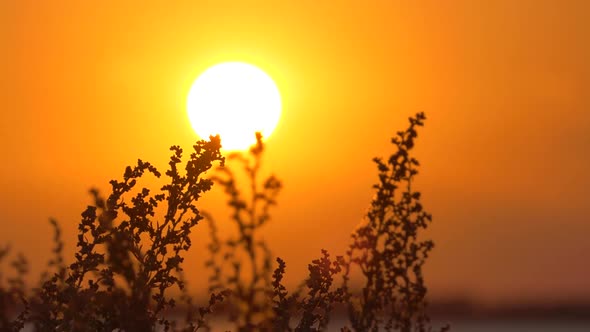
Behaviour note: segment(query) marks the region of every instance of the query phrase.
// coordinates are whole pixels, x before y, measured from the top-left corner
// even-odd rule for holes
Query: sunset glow
[[[174,145],[182,148],[182,162],[190,160],[194,144],[218,133],[221,138],[222,154],[235,172],[238,191],[246,196],[254,190],[243,184],[248,175],[239,158],[255,140],[255,132],[260,130],[264,140],[258,189],[264,189],[264,179],[273,174],[283,185],[261,234],[272,253],[272,270],[278,256],[287,263],[285,285],[291,293],[309,276],[309,264],[327,250],[333,259],[347,253],[352,233],[365,218],[379,178],[374,157],[387,161],[393,150],[391,137],[408,127],[408,117],[423,111],[428,117],[412,152],[421,165],[411,188],[420,191],[424,209],[434,217],[424,237],[436,243],[423,272],[431,302],[456,311],[449,303],[473,301],[475,308],[515,303],[549,304],[587,302],[590,323],[590,265],[583,258],[590,246],[590,0],[402,1],[130,1],[0,0],[0,157],[0,252],[10,245],[13,250],[0,261],[0,290],[16,273],[10,264],[20,251],[29,262],[28,294],[36,294],[36,279],[45,272],[54,273],[53,229],[47,218],[56,218],[62,229],[66,267],[75,262],[81,213],[96,201],[88,189],[97,189],[106,200],[113,189],[110,180],[125,181],[126,166],[134,167],[139,159],[157,168],[162,177],[146,174],[132,194],[148,187],[151,198],[165,183]],[[187,291],[196,293],[195,308],[208,304],[209,276],[204,267],[211,233],[208,221],[203,219],[191,234],[193,248],[184,256]],[[197,201],[198,210],[215,218],[219,239],[237,233],[225,188],[217,183]],[[168,200],[162,200],[150,220],[162,224]],[[204,180],[220,175],[217,161]],[[131,195],[120,204],[134,205]],[[121,213],[118,220],[136,220]],[[251,265],[242,264],[242,272],[251,271]],[[361,285],[352,277],[350,287]],[[239,211],[250,220],[249,210]],[[178,163],[179,175],[187,173]]]
[[[187,108],[192,127],[199,136],[206,139],[211,135],[221,135],[223,149],[229,150],[243,150],[255,143],[255,133],[260,131],[265,138],[271,134],[278,122],[281,110],[281,100],[278,88],[270,77],[260,69],[252,65],[239,62],[230,62],[213,66],[200,75],[194,83],[188,95]]]

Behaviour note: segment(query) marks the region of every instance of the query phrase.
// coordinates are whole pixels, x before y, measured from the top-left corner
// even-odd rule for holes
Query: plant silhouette
[[[347,261],[344,277],[344,287],[348,291],[351,267],[359,267],[364,283],[360,295],[356,296],[349,293],[349,317],[352,327],[358,331],[378,331],[381,327],[388,331],[427,331],[429,319],[425,312],[426,300],[426,289],[422,272],[422,267],[435,244],[430,240],[420,240],[419,236],[432,220],[432,216],[425,211],[420,201],[421,194],[412,187],[413,180],[418,173],[419,162],[410,153],[414,146],[418,133],[416,128],[424,125],[425,113],[419,113],[409,119],[410,125],[405,131],[399,131],[391,141],[396,149],[387,160],[375,157],[374,161],[377,165],[379,182],[374,185],[376,192],[366,216],[359,227],[352,235],[352,243],[346,253]]]
[[[212,137],[210,141],[199,141],[181,173],[182,152],[181,147],[173,146],[168,168],[166,172],[169,182],[161,188],[160,193],[152,194],[148,188],[138,188],[138,180],[148,173],[160,178],[160,172],[148,162],[139,161],[135,167],[126,167],[122,181],[111,180],[112,193],[105,199],[93,190],[95,204],[84,211],[78,229],[79,233],[75,261],[65,269],[61,268],[37,290],[30,319],[37,331],[111,331],[117,329],[128,331],[151,331],[159,324],[168,330],[171,324],[162,314],[165,309],[175,305],[175,301],[166,293],[173,285],[183,289],[184,284],[177,274],[182,268],[183,255],[191,246],[190,233],[202,218],[195,204],[203,193],[211,189],[212,181],[202,176],[217,162],[223,164],[224,160],[219,151],[220,141],[218,137]],[[161,203],[165,206],[164,217],[156,217],[156,209]],[[62,261],[59,257],[50,263],[59,266]],[[56,254],[60,254],[61,246],[57,240]]]
[[[0,272],[0,330],[17,331],[23,328],[30,310],[29,304],[25,297],[25,277],[28,273],[28,264],[26,258],[20,253],[11,261],[10,265],[14,272],[14,276],[6,278],[6,287],[4,284],[4,275]],[[10,252],[10,247],[0,248],[0,265]],[[15,316],[14,310],[22,305],[22,311]]]
[[[11,261],[12,273],[4,286],[4,275],[0,272],[0,330],[17,331],[29,326],[38,331],[187,331],[209,330],[212,324],[210,318],[214,312],[226,313],[234,331],[322,331],[327,329],[337,306],[346,307],[348,316],[338,321],[344,323],[343,331],[432,331],[426,310],[426,288],[422,270],[434,243],[420,237],[433,219],[422,207],[420,193],[411,186],[418,172],[419,163],[410,153],[417,137],[417,128],[423,126],[426,115],[419,113],[409,119],[411,125],[393,138],[394,151],[388,159],[374,158],[378,172],[378,182],[374,187],[376,192],[365,217],[351,236],[351,242],[344,255],[332,256],[324,249],[308,266],[308,277],[295,289],[290,292],[283,283],[288,264],[278,256],[275,260],[262,236],[263,226],[271,220],[271,212],[283,184],[274,175],[259,180],[264,147],[260,133],[248,154],[234,153],[225,158],[220,153],[221,142],[219,137],[197,142],[187,161],[183,163],[183,149],[173,145],[166,175],[167,181],[156,193],[138,184],[145,175],[162,176],[151,163],[139,160],[136,166],[126,168],[122,180],[111,180],[111,192],[105,199],[95,190],[91,191],[94,203],[85,210],[78,226],[77,248],[72,264],[64,260],[60,226],[52,219],[55,246],[46,272],[42,275],[38,286],[28,292],[24,281],[28,271],[27,260],[20,254]],[[184,255],[191,247],[190,236],[204,218],[209,226],[210,240],[206,267],[209,272],[209,299],[203,307],[197,306],[187,290],[183,268]],[[220,186],[226,194],[232,232],[219,233],[220,219],[197,208],[198,199],[214,186]],[[178,321],[178,311],[172,312],[174,307],[184,310],[185,322]],[[7,248],[0,250],[0,263],[9,255]],[[172,287],[180,290],[181,295],[175,299],[171,294]],[[239,170],[245,175],[246,185],[240,183]]]
[[[257,143],[251,147],[247,156],[240,153],[233,153],[228,156],[228,161],[235,161],[241,166],[249,184],[245,194],[239,186],[235,172],[228,166],[218,166],[218,175],[212,178],[214,182],[223,188],[228,197],[227,205],[230,209],[232,224],[236,226],[237,235],[220,239],[217,229],[215,219],[210,214],[206,214],[210,227],[211,243],[209,247],[211,255],[206,264],[213,272],[210,281],[210,291],[231,290],[230,303],[230,321],[234,323],[237,331],[248,331],[265,324],[272,315],[271,307],[267,297],[270,288],[272,268],[272,259],[270,251],[266,243],[260,236],[260,230],[270,219],[270,208],[276,204],[276,198],[281,188],[281,182],[275,177],[271,175],[263,181],[262,185],[258,184],[259,173],[264,147],[261,134],[256,132]]]

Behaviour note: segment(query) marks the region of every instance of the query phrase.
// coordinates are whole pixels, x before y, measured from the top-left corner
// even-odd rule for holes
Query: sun
[[[275,128],[281,115],[281,99],[279,91],[273,80],[264,71],[253,65],[240,62],[226,62],[210,67],[197,78],[190,89],[187,100],[187,111],[192,126],[199,137],[206,139],[211,135],[220,135],[222,148],[226,150],[242,150],[246,149],[256,142],[255,133],[261,131],[263,138],[268,138]]]

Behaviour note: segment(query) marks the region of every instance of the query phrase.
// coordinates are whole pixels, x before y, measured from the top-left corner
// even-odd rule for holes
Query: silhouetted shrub
[[[83,212],[78,228],[77,249],[73,263],[67,265],[63,257],[61,231],[57,223],[52,220],[55,248],[38,287],[27,293],[24,281],[29,266],[23,256],[18,256],[12,263],[13,277],[7,279],[6,287],[0,272],[0,330],[18,331],[28,324],[38,331],[180,331],[187,332],[210,328],[209,318],[218,304],[223,303],[233,328],[238,331],[321,331],[327,328],[336,305],[347,306],[348,319],[341,331],[376,331],[380,329],[405,332],[432,331],[425,309],[426,288],[421,269],[433,247],[433,241],[421,240],[421,234],[431,221],[431,215],[425,212],[420,202],[420,194],[411,187],[419,164],[410,154],[417,136],[417,127],[423,126],[424,114],[420,113],[410,119],[410,126],[392,139],[395,150],[387,160],[376,158],[379,182],[375,186],[376,192],[366,216],[352,235],[352,241],[344,256],[331,257],[326,250],[308,265],[309,276],[291,293],[282,283],[288,265],[280,258],[276,258],[277,266],[273,272],[272,255],[260,233],[262,228],[270,219],[270,211],[281,188],[281,182],[274,176],[258,181],[264,147],[260,134],[247,155],[235,153],[228,156],[228,161],[236,162],[246,176],[246,186],[240,184],[236,173],[220,153],[220,137],[211,137],[210,141],[199,141],[181,173],[182,149],[174,145],[166,174],[168,181],[156,194],[137,184],[145,174],[161,177],[160,172],[149,163],[139,160],[135,167],[127,167],[121,181],[111,180],[111,193],[105,199],[95,190],[91,191],[95,203]],[[209,255],[206,265],[210,272],[208,303],[197,307],[186,288],[182,267],[184,254],[191,246],[190,234],[203,217],[208,221],[210,234]],[[195,203],[215,184],[224,189],[235,232],[219,235],[217,218],[199,210]],[[170,317],[169,310],[176,306],[178,300],[185,311],[184,323]],[[182,294],[178,299],[171,298],[169,290],[176,286]],[[214,176],[203,177],[216,164]],[[0,264],[8,252],[0,249]],[[356,270],[360,279],[352,279]],[[353,284],[361,281],[359,289]]]
[[[429,319],[425,312],[427,290],[424,283],[422,267],[434,245],[432,241],[419,239],[421,230],[425,229],[432,220],[432,216],[424,210],[420,200],[421,194],[412,187],[413,179],[418,173],[419,162],[410,153],[417,137],[417,127],[423,126],[424,113],[419,113],[409,119],[411,125],[404,131],[399,131],[391,141],[397,150],[385,161],[380,158],[373,159],[377,165],[379,182],[374,185],[376,192],[366,216],[359,228],[352,235],[352,243],[347,251],[347,266],[344,276],[344,286],[348,290],[351,267],[359,267],[364,283],[361,292],[357,297],[349,293],[349,317],[352,327],[358,331],[376,331],[380,328],[405,332],[414,331],[424,332],[428,329]]]
[[[260,230],[270,219],[270,207],[275,205],[277,196],[281,188],[281,183],[275,176],[269,176],[262,183],[258,183],[260,165],[264,148],[261,135],[256,133],[257,143],[251,147],[247,156],[240,153],[230,154],[227,160],[239,163],[249,182],[247,186],[239,187],[235,172],[228,165],[217,167],[218,174],[211,179],[223,188],[228,197],[227,204],[231,212],[231,221],[237,233],[220,239],[217,231],[216,220],[209,214],[205,214],[210,224],[211,243],[209,247],[211,255],[206,264],[213,272],[210,278],[210,291],[230,290],[231,294],[228,302],[231,321],[239,331],[248,331],[265,324],[273,315],[267,295],[270,290],[272,267],[271,253],[266,243],[260,236]]]
[[[4,276],[0,271],[0,331],[17,331],[23,328],[29,312],[29,305],[26,299],[24,278],[28,272],[28,262],[22,254],[18,254],[10,264],[15,273],[13,276],[6,278],[7,286],[4,285]],[[0,265],[10,252],[10,247],[0,248]],[[22,308],[20,313],[15,312],[20,308]]]
[[[327,251],[322,251],[322,257],[309,264],[309,276],[302,287],[290,294],[281,282],[286,270],[286,263],[277,257],[278,266],[269,282],[268,267],[270,256],[266,245],[261,239],[257,242],[261,250],[262,262],[256,261],[257,252],[251,245],[263,222],[256,223],[256,198],[267,202],[260,219],[267,220],[267,206],[274,204],[275,190],[267,201],[268,193],[259,193],[256,189],[256,182],[262,148],[262,144],[258,135],[258,143],[250,152],[255,166],[251,167],[249,159],[239,154],[232,156],[242,162],[249,179],[252,197],[248,201],[242,197],[236,178],[229,167],[223,168],[224,179],[217,178],[217,182],[222,185],[230,198],[228,204],[234,212],[233,219],[239,230],[239,236],[225,241],[219,241],[214,223],[212,223],[212,241],[210,249],[213,256],[221,256],[220,262],[224,262],[232,267],[231,272],[224,270],[212,259],[207,264],[214,272],[212,279],[214,287],[228,287],[239,294],[234,299],[232,318],[237,330],[268,329],[287,331],[320,331],[327,327],[334,304],[347,303],[351,327],[357,331],[395,330],[404,332],[432,330],[425,309],[426,290],[422,274],[422,267],[433,245],[432,241],[419,239],[420,229],[425,229],[431,221],[431,215],[424,211],[420,201],[420,193],[412,189],[412,181],[418,173],[419,162],[410,155],[417,135],[417,127],[422,126],[426,115],[419,113],[409,119],[410,125],[405,131],[399,131],[392,140],[395,150],[385,162],[379,158],[373,159],[377,163],[379,183],[374,186],[376,193],[365,219],[352,235],[352,242],[344,257],[339,256],[332,262]],[[254,267],[250,275],[253,284],[245,284],[242,274],[245,261],[236,255],[239,250],[247,251],[250,264],[263,264],[262,273]],[[360,269],[362,288],[359,293],[350,285],[351,269]],[[270,299],[263,302],[252,294],[261,294],[270,287]],[[333,284],[335,276],[340,276],[343,283],[339,286]],[[268,312],[268,302],[272,304],[271,316]],[[261,317],[257,320],[251,319],[256,313]]]
[[[173,286],[185,287],[177,274],[181,270],[182,254],[191,247],[190,232],[202,218],[195,204],[203,193],[211,189],[212,181],[202,176],[216,162],[223,164],[224,158],[219,154],[220,142],[218,137],[212,137],[210,142],[201,141],[196,144],[183,173],[179,169],[183,150],[179,147],[172,147],[173,154],[169,160],[168,183],[162,187],[160,193],[152,194],[148,188],[137,188],[138,180],[147,173],[160,177],[160,172],[148,162],[139,161],[135,167],[126,167],[122,181],[111,180],[112,193],[104,200],[96,191],[92,191],[95,203],[84,211],[78,229],[79,233],[75,261],[64,269],[60,268],[52,277],[44,281],[36,296],[31,320],[38,331],[110,331],[117,329],[128,331],[149,331],[161,324],[167,331],[171,324],[162,314],[163,310],[175,305],[175,301],[167,295],[166,291]],[[161,203],[165,206],[164,217],[156,217],[156,209]],[[58,258],[49,265],[60,265],[62,258]],[[55,253],[60,253],[61,247],[59,240]]]
[[[327,328],[334,305],[342,302],[347,298],[344,287],[333,288],[334,277],[340,273],[344,264],[343,258],[339,256],[335,261],[331,260],[327,251],[322,249],[322,257],[313,261],[308,265],[309,275],[305,282],[304,286],[289,296],[285,288],[280,282],[285,272],[286,265],[282,259],[276,258],[279,265],[273,275],[273,308],[276,314],[273,325],[275,330],[288,331],[321,331]],[[295,328],[291,328],[291,321],[294,321]]]

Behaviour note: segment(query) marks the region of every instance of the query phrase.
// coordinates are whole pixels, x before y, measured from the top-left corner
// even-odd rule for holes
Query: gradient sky
[[[107,190],[109,179],[121,177],[124,167],[139,158],[149,160],[165,170],[169,145],[178,144],[188,149],[197,138],[189,124],[184,104],[192,81],[206,68],[222,61],[244,61],[257,65],[273,77],[281,90],[284,106],[281,121],[268,142],[265,169],[278,175],[286,184],[273,220],[264,233],[275,253],[287,261],[289,282],[303,277],[308,263],[324,247],[334,254],[343,253],[350,233],[366,211],[377,175],[370,158],[389,154],[392,133],[406,126],[407,117],[421,110],[429,117],[419,136],[416,156],[423,164],[418,182],[427,209],[435,216],[429,235],[438,244],[426,268],[427,284],[433,296],[469,295],[487,301],[590,298],[590,265],[586,256],[590,251],[590,90],[590,1],[509,1],[295,1],[198,1],[158,2],[0,0],[0,231],[0,243],[10,243],[30,258],[37,274],[49,255],[52,234],[47,219],[52,215],[63,225],[68,252],[72,253],[79,214],[90,201],[87,191],[92,185]],[[195,289],[203,279],[197,255],[204,244],[198,234],[187,268]],[[220,208],[219,196],[212,195],[203,203],[216,212]]]

